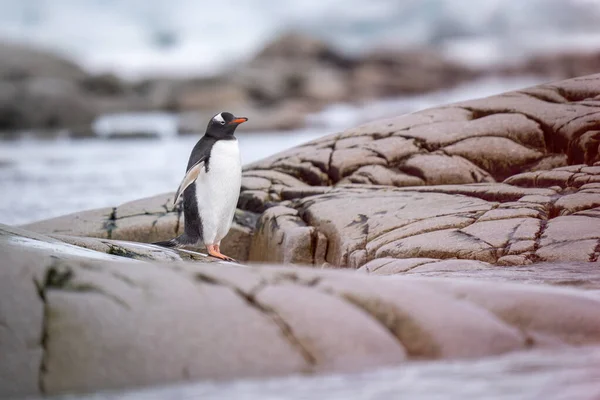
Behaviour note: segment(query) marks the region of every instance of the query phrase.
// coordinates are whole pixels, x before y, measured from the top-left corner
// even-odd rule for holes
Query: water
[[[134,125],[145,131],[153,126],[158,134],[163,134],[163,139],[127,139],[111,140],[95,139],[71,141],[67,139],[52,141],[23,140],[12,142],[3,142],[0,147],[0,223],[17,225],[93,208],[110,207],[145,197],[176,190],[185,171],[189,153],[200,135],[172,136],[172,115],[152,114],[147,119],[139,115],[119,116],[111,121],[118,132],[120,124],[130,128]],[[360,106],[344,104],[333,105],[309,118],[310,129],[286,132],[246,133],[241,126],[235,135],[239,138],[244,165],[308,141],[367,121],[394,116],[460,100],[490,95],[539,83],[541,78],[525,77],[512,79],[489,79],[472,82],[453,89],[418,96],[385,100],[367,103]],[[163,115],[167,124],[156,124],[156,117]]]
[[[129,77],[160,73],[173,74],[212,73],[232,63],[249,57],[281,30],[294,29],[318,36],[349,52],[356,52],[376,46],[389,45],[398,47],[431,45],[453,57],[478,64],[493,64],[519,59],[538,51],[600,49],[600,0],[590,0],[292,0],[284,2],[273,0],[126,0],[0,0],[0,38],[35,43],[65,53],[92,71],[110,71]]]
[[[190,151],[200,136],[184,136],[162,140],[152,139],[91,140],[23,141],[1,143],[0,153],[0,223],[16,225],[88,209],[118,205],[124,202],[175,190],[184,174]],[[318,130],[304,130],[306,131],[238,134],[243,160],[248,163],[322,135],[326,132]]]

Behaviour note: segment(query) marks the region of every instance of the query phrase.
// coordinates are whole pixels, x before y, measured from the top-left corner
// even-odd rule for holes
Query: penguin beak
[[[235,117],[230,123],[229,121],[229,125],[238,125],[243,123],[247,121],[249,119],[245,117]]]

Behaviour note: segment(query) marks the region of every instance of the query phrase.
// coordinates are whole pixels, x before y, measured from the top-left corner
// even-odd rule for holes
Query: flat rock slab
[[[475,400],[492,397],[498,400],[511,400],[517,397],[523,399],[597,399],[600,395],[600,346],[576,348],[567,348],[559,350],[518,352],[482,359],[472,359],[449,362],[424,362],[405,364],[398,367],[360,373],[311,376],[295,376],[284,378],[245,380],[229,382],[210,382],[188,383],[165,387],[101,393],[68,397],[74,400],[107,400],[116,398],[142,398],[146,400],[161,400],[167,398],[198,398],[214,400],[237,398],[285,398],[291,400],[313,398],[333,398],[359,400],[373,399],[373,393],[385,393],[386,398],[439,398],[442,392],[444,398]]]
[[[0,360],[1,395],[53,394],[127,388],[207,379],[220,380],[329,372],[356,372],[383,366],[393,366],[417,360],[468,359],[540,348],[551,349],[600,344],[600,297],[581,290],[495,282],[413,277],[376,277],[357,272],[268,266],[244,268],[225,263],[156,262],[148,259],[130,258],[78,246],[23,230],[4,228],[0,237],[0,270],[3,274],[0,309],[2,355],[9,354]],[[14,306],[23,311],[15,315]]]
[[[576,287],[600,294],[600,262],[543,262],[518,266],[496,266],[484,262],[463,260],[443,260],[423,258],[398,259],[393,258],[380,258],[361,267],[359,271],[374,275],[403,275],[429,277],[449,277],[453,278],[513,282]]]
[[[117,241],[140,242],[140,244],[172,239],[182,233],[184,228],[182,211],[173,205],[173,193],[167,193],[113,207],[86,211],[23,225],[22,228],[44,234],[53,235],[63,239],[67,237],[78,237],[78,243],[91,243],[90,238],[106,239]],[[248,256],[251,235],[258,216],[251,213],[238,210],[235,215],[234,223],[227,237],[223,239],[221,248],[224,253],[238,260],[246,260]],[[205,249],[196,249],[202,251]]]

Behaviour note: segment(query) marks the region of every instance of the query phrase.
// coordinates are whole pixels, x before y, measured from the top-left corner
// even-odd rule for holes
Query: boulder
[[[390,49],[376,49],[356,60],[351,72],[349,83],[352,88],[352,98],[369,99],[383,98],[402,95],[419,94],[451,87],[463,82],[477,78],[480,73],[467,67],[450,61],[435,52],[424,49],[406,50],[402,51]]]
[[[96,114],[95,105],[92,99],[81,92],[76,82],[63,79],[34,77],[21,81],[0,81],[0,131],[7,131],[27,129],[57,130],[71,127],[79,133],[89,131],[89,126]]]
[[[78,85],[87,75],[79,66],[64,57],[45,50],[6,42],[0,42],[0,132],[28,129],[38,129],[55,130],[69,127],[89,134],[89,125],[95,114],[92,100],[83,94]]]
[[[231,232],[222,243],[236,259],[341,267],[360,268],[388,258],[445,260],[461,259],[506,266],[555,261],[598,261],[600,233],[595,223],[600,205],[600,161],[597,144],[589,134],[599,130],[593,109],[600,92],[600,76],[596,75],[526,89],[493,97],[450,105],[386,120],[376,121],[310,142],[244,167],[238,214]],[[27,229],[45,233],[147,242],[169,239],[183,231],[181,216],[170,204],[172,192],[117,207],[91,211],[27,225]]]
[[[245,167],[239,202],[231,232],[223,241],[223,251],[249,265],[220,262],[195,251],[165,249],[146,243],[171,238],[181,232],[184,220],[168,193],[114,207],[78,213],[17,228],[0,226],[0,387],[0,396],[48,395],[171,384],[202,380],[260,379],[295,374],[347,373],[394,367],[466,365],[479,371],[482,362],[495,372],[499,365],[525,365],[522,356],[540,363],[558,379],[565,370],[565,359],[593,370],[600,347],[600,175],[596,111],[600,97],[600,74],[369,123],[293,148]],[[591,371],[577,382],[595,386],[598,377]]]
[[[77,64],[58,54],[42,49],[3,41],[5,42],[0,42],[0,80],[16,81],[25,80],[31,78],[47,78],[71,81],[76,81],[84,78],[87,74]]]
[[[167,193],[138,201],[129,202],[116,207],[91,210],[72,214],[24,225],[23,228],[47,235],[58,235],[72,237],[84,237],[149,243],[171,239],[183,233],[184,223],[183,214],[180,209],[172,205],[173,193]],[[247,260],[250,249],[250,240],[258,217],[252,213],[238,210],[235,215],[233,224],[229,234],[222,240],[222,250],[228,255],[241,261]]]
[[[294,374],[346,373],[407,364],[416,360],[461,360],[539,349],[559,351],[569,346],[600,346],[600,297],[578,289],[549,287],[483,280],[473,281],[408,276],[392,279],[348,271],[332,271],[276,266],[247,268],[229,263],[184,262],[171,250],[128,242],[59,236],[51,237],[16,228],[0,226],[0,339],[0,396],[50,395],[92,392],[206,380],[273,377]]]
[[[600,68],[600,52],[593,50],[586,51],[582,50],[578,51],[570,51],[558,53],[541,54],[533,56],[522,63],[512,66],[501,67],[499,70],[500,73],[520,76],[529,75],[546,76],[553,79],[564,79],[596,73]]]
[[[256,230],[251,259],[257,261],[267,258],[271,261],[297,260],[307,264],[359,268],[383,258],[469,259],[497,265],[521,265],[544,261],[598,261],[600,234],[596,222],[600,200],[600,159],[596,137],[600,127],[595,110],[600,96],[600,75],[592,75],[486,98],[459,103],[386,120],[376,121],[310,142],[245,167],[240,204],[245,209],[263,213]],[[293,216],[293,224],[278,224],[280,217],[289,220]],[[281,248],[280,243],[295,243]]]

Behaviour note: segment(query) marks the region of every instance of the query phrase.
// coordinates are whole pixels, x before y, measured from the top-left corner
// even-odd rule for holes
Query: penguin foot
[[[237,262],[236,260],[232,258],[222,254],[220,251],[219,245],[208,245],[206,246],[207,248],[208,254],[216,258],[226,261]]]

